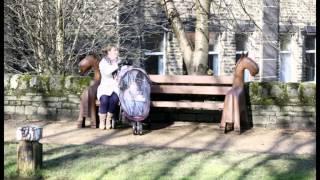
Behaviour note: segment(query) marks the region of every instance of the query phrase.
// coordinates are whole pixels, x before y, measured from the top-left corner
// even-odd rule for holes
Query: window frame
[[[220,55],[219,57],[219,52],[215,51],[208,51],[208,61],[213,61],[213,59],[209,59],[209,55],[217,55],[218,58],[216,59],[218,60],[217,65],[218,67],[217,68],[218,70],[215,75],[215,72],[213,71],[214,69],[214,65],[212,68],[212,70],[214,73],[211,75],[216,76],[220,76],[221,74],[221,69],[220,71],[221,64]],[[213,64],[213,62],[211,63]],[[208,63],[209,65],[209,62]]]
[[[151,52],[153,51],[149,52],[151,51],[144,52],[144,55],[147,56],[157,56],[158,64],[158,74],[156,75],[165,75],[166,73],[166,47],[167,33],[165,32],[161,33],[163,34],[163,39],[162,37],[163,45],[163,51],[157,51]],[[160,61],[160,57],[162,57],[161,59]],[[147,59],[146,60],[147,62]]]
[[[278,80],[281,82],[293,82],[293,78],[292,73],[293,75],[292,67],[292,63],[287,63],[290,70],[289,75],[289,80],[283,80],[282,78],[286,79],[287,77],[286,78],[282,77],[281,76],[281,69],[283,68],[281,64],[282,64],[281,62],[281,58],[282,56],[280,55],[289,54],[290,56],[289,62],[290,61],[294,60],[292,58],[292,38],[290,34],[280,34],[279,37],[279,55],[278,59],[279,67],[279,71],[278,69],[279,75]],[[282,36],[288,37],[290,38],[289,45],[289,50],[281,50]]]
[[[217,36],[215,40],[216,40],[217,44],[215,44],[217,48],[215,49],[217,50],[208,50],[208,65],[210,60],[211,61],[213,61],[213,60],[214,59],[209,59],[209,55],[217,55],[217,60],[219,61],[217,62],[218,68],[217,66],[218,71],[215,75],[215,73],[213,73],[213,76],[220,76],[221,74],[221,61],[219,53],[220,44],[219,39],[220,41],[220,37],[221,37],[219,32],[209,32],[209,37],[210,35],[210,33],[215,33],[216,37]],[[214,69],[214,65],[212,68],[212,72]],[[213,66],[213,62],[212,62],[212,64]]]
[[[237,63],[238,59],[237,60],[237,55],[239,55],[248,53],[248,46],[249,36],[248,34],[240,33],[236,33],[235,36],[236,52],[235,64]],[[244,49],[242,50],[238,50],[237,47],[237,36],[241,35],[239,36],[245,36],[246,40],[245,47],[239,49]],[[244,77],[243,75],[244,82],[248,82],[252,81],[252,78],[249,71],[246,68],[244,71]]]
[[[316,41],[316,34],[309,34],[305,35],[305,43],[304,41],[305,53],[304,57],[306,60],[307,54],[313,54],[314,56],[315,65],[314,69],[315,73],[314,75],[314,79],[309,81],[310,80],[306,80],[306,82],[316,82],[316,74],[317,70],[316,69],[317,65],[316,52],[316,47],[317,49],[316,44],[317,44]],[[306,37],[309,36],[314,36],[314,40],[315,46],[313,50],[306,50]],[[306,69],[304,68],[303,68],[304,70]],[[307,78],[308,77],[304,78],[307,79]]]

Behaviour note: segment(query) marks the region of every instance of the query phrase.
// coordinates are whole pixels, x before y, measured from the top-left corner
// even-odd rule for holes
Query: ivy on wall
[[[42,76],[38,75],[20,74],[5,74],[5,79],[4,83],[5,95],[18,96],[26,95],[26,93],[35,93],[40,94],[44,96],[65,96],[69,94],[78,95],[80,96],[84,89],[88,87],[92,78],[93,77],[75,76]]]
[[[316,96],[316,84],[312,83],[293,83],[271,82],[250,82],[245,84],[247,103],[254,105],[274,105],[281,106],[292,105],[311,106],[315,106]]]

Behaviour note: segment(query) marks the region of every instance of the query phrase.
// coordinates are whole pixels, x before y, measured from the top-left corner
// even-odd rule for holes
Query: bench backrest
[[[152,82],[151,92],[155,94],[157,93],[166,94],[186,94],[207,95],[224,95],[231,89],[233,81],[233,76],[202,76],[180,75],[149,75]]]

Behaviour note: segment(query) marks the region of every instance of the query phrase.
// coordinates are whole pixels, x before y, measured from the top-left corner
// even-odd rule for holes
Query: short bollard
[[[34,175],[37,169],[40,169],[42,166],[42,144],[38,142],[42,137],[42,128],[41,128],[37,126],[26,126],[22,127],[19,127],[16,132],[16,137],[19,142],[19,144],[17,148],[17,170],[20,176],[25,176]]]

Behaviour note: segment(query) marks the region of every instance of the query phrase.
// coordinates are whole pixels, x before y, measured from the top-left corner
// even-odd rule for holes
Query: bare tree
[[[100,2],[90,2],[83,0],[68,0],[64,1],[60,0],[53,1],[35,0],[25,0],[21,1],[15,0],[10,1],[6,0],[4,4],[6,13],[5,20],[5,57],[4,64],[6,72],[22,73],[27,72],[32,72],[40,74],[68,74],[75,73],[77,69],[78,57],[91,51],[99,51],[101,47],[110,42],[116,42],[118,37],[116,35],[117,30],[116,23],[118,0],[108,1],[106,6],[101,6]]]
[[[5,28],[6,39],[5,44],[5,52],[10,51],[12,55],[7,55],[7,57],[11,58],[9,63],[6,61],[10,59],[5,59],[5,68],[8,70],[12,70],[24,72],[25,71],[33,71],[41,73],[44,72],[50,72],[51,70],[48,63],[48,59],[46,59],[46,52],[45,46],[47,39],[46,34],[41,30],[50,25],[51,22],[44,20],[44,14],[50,14],[50,12],[45,12],[44,7],[49,5],[43,1],[40,1],[36,3],[31,3],[24,1],[6,1],[5,4],[8,18],[5,18],[5,23],[7,28]]]

